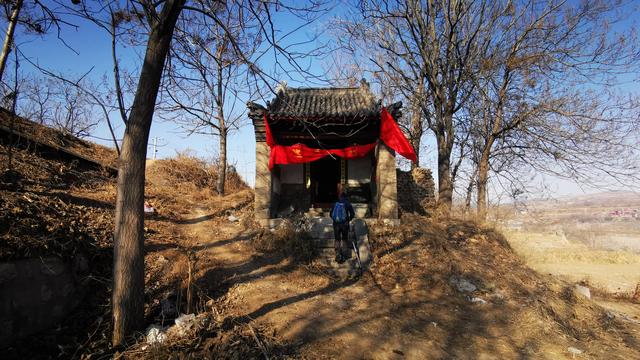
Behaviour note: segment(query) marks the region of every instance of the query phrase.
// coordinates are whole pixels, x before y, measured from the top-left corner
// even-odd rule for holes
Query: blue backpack
[[[333,209],[332,214],[332,220],[337,223],[342,223],[346,222],[347,218],[346,213],[345,204],[341,202],[336,202]]]

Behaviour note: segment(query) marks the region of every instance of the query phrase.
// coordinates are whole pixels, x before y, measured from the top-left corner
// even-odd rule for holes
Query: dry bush
[[[175,158],[163,159],[154,161],[147,169],[147,176],[150,182],[159,186],[176,189],[177,191],[191,194],[196,193],[196,196],[206,197],[216,193],[216,185],[218,178],[218,168],[217,161],[209,162],[201,158],[199,158],[187,152],[179,153]],[[249,188],[247,184],[242,179],[233,166],[229,166],[226,175],[225,193],[232,193]]]
[[[267,253],[272,252],[279,252],[286,257],[290,257],[295,260],[303,262],[309,262],[316,256],[317,252],[306,229],[306,222],[304,217],[290,219],[284,219],[280,225],[273,229],[262,229],[254,239],[252,243],[254,248],[259,251]]]
[[[203,160],[186,153],[180,153],[174,158],[157,160],[152,163],[147,170],[148,179],[158,185],[166,187],[190,190],[200,188],[214,187],[217,175],[210,172],[210,165]]]

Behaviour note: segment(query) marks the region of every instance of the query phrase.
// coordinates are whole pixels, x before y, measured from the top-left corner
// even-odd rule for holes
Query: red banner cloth
[[[311,162],[322,158],[329,155],[338,156],[347,159],[353,159],[363,157],[373,150],[378,142],[362,145],[357,145],[339,149],[320,149],[312,148],[300,143],[288,146],[276,144],[267,119],[266,111],[264,117],[266,138],[266,142],[270,147],[269,169],[273,169],[276,164],[290,164]],[[416,155],[413,149],[395,121],[384,107],[381,113],[380,139],[388,146],[399,154],[412,161],[416,162]]]
[[[276,145],[271,147],[271,151],[269,163],[269,167],[271,170],[275,164],[290,164],[311,162],[322,158],[329,155],[338,156],[347,159],[353,159],[363,157],[375,148],[376,142],[370,144],[353,146],[341,149],[320,149],[312,148],[300,143],[290,146]]]
[[[417,157],[414,150],[401,130],[396,122],[388,111],[383,107],[381,112],[381,116],[380,139],[389,147],[404,157],[414,162],[417,162]]]

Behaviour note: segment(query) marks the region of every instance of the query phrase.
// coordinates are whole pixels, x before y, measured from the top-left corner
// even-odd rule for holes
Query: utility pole
[[[162,140],[164,138],[156,137],[158,136],[152,138],[153,142],[153,160],[156,160],[157,156],[158,140]]]

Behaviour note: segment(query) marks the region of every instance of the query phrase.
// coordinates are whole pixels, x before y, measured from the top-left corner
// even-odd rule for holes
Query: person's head
[[[339,197],[341,199],[346,199],[347,195],[345,192],[340,192]]]

